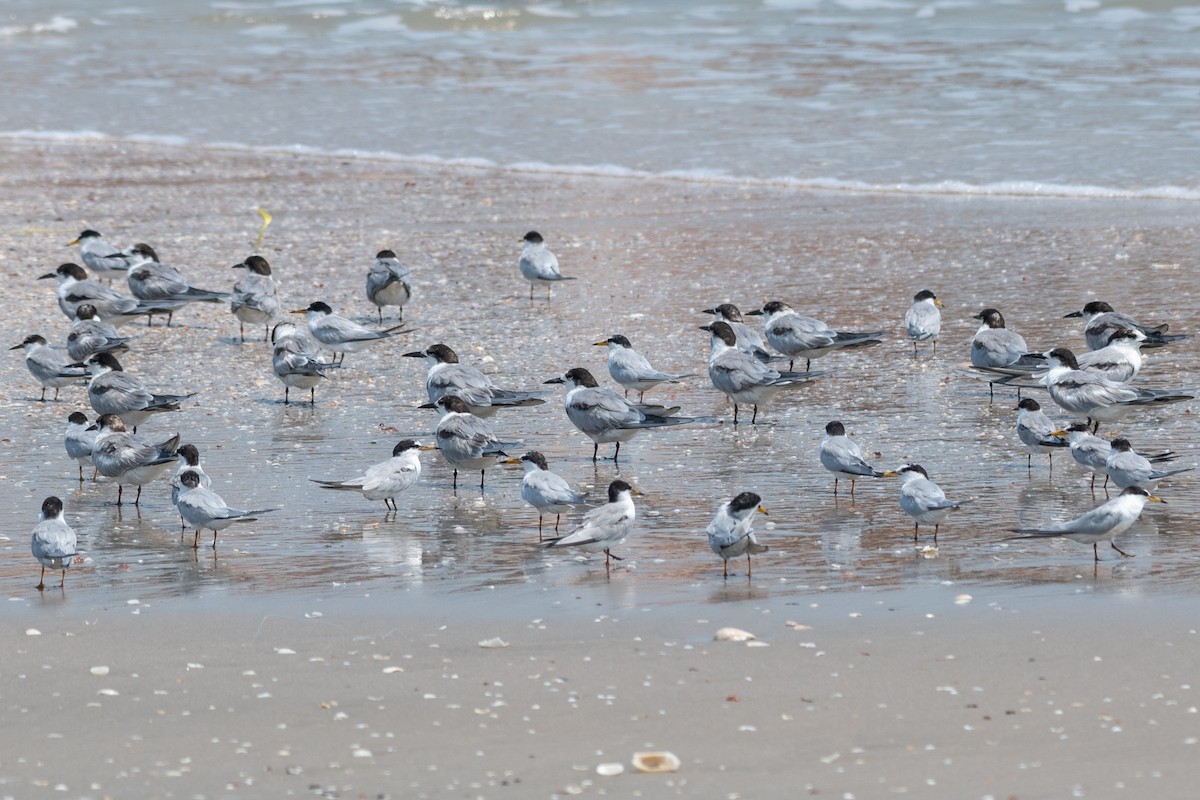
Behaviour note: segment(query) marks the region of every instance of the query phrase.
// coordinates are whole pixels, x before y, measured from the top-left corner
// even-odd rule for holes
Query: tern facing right
[[[399,510],[394,498],[413,486],[418,480],[421,474],[420,451],[425,450],[436,450],[436,447],[423,445],[411,439],[405,439],[396,444],[389,459],[371,466],[360,476],[346,480],[312,480],[325,489],[356,491],[362,494],[365,499],[372,501],[383,500],[388,510]]]
[[[212,549],[216,549],[218,531],[225,529],[235,522],[247,522],[258,521],[255,515],[280,510],[276,508],[253,510],[240,510],[229,507],[220,495],[210,489],[200,486],[201,478],[197,472],[189,470],[182,473],[179,477],[183,489],[176,503],[176,508],[187,523],[195,529],[193,549],[198,549],[199,536],[205,528],[213,531]]]
[[[848,332],[836,331],[823,321],[800,314],[783,302],[771,300],[758,309],[746,314],[764,316],[764,333],[769,344],[776,350],[790,358],[789,371],[793,369],[795,359],[802,357],[806,359],[806,371],[811,367],[811,360],[837,350],[846,349],[856,349],[880,344],[886,334],[882,331],[870,332]]]
[[[611,547],[621,543],[628,535],[636,519],[636,510],[632,497],[642,493],[620,479],[611,482],[608,488],[608,503],[586,512],[580,525],[567,535],[546,540],[542,545],[548,548],[559,547],[576,547],[585,552],[604,552],[606,570],[611,560],[624,560],[611,553]]]
[[[547,286],[547,299],[549,300],[553,283],[568,280],[574,280],[574,278],[561,275],[558,259],[545,245],[543,237],[537,231],[529,231],[523,238],[523,246],[518,265],[522,277],[530,283],[530,300],[534,300],[534,286],[541,284]]]
[[[913,303],[905,313],[903,320],[907,333],[913,344],[913,353],[916,354],[918,343],[928,341],[932,342],[933,353],[936,354],[936,345],[941,329],[941,314],[940,309],[943,305],[931,290],[922,290],[913,296]]]
[[[42,502],[40,520],[32,530],[31,549],[32,555],[41,564],[41,573],[39,583],[36,587],[39,591],[44,590],[44,576],[47,568],[61,570],[60,589],[65,585],[65,575],[76,555],[77,545],[77,537],[75,531],[66,523],[61,499],[55,496],[49,496]]]
[[[755,537],[752,528],[754,513],[768,514],[766,510],[761,504],[761,497],[753,492],[742,492],[730,500],[722,504],[706,530],[710,549],[724,560],[723,577],[728,578],[728,560],[745,554],[747,561],[747,577],[752,577],[751,555],[765,552],[770,548],[759,543]]]
[[[1121,494],[1092,509],[1076,519],[1053,524],[1044,528],[1028,528],[1010,529],[1011,533],[1020,534],[1012,539],[1064,538],[1084,544],[1092,544],[1095,562],[1099,561],[1097,545],[1107,539],[1113,549],[1125,558],[1133,557],[1116,546],[1115,537],[1128,529],[1135,523],[1147,502],[1166,503],[1138,486],[1132,486],[1123,490]]]
[[[908,463],[893,471],[884,472],[885,477],[901,477],[901,486],[899,503],[903,511],[914,519],[914,541],[917,541],[920,524],[934,524],[934,541],[936,545],[939,525],[947,518],[951,511],[957,510],[971,501],[952,501],[947,499],[943,490],[935,483],[929,480],[926,470],[918,464]]]
[[[1054,450],[1058,448],[1069,447],[1070,443],[1062,436],[1060,431],[1048,418],[1037,401],[1030,398],[1024,398],[1018,403],[1017,410],[1016,430],[1020,441],[1027,447],[1027,470],[1031,470],[1032,454],[1048,454],[1051,471],[1053,463],[1052,459]]]
[[[544,515],[553,513],[556,517],[554,529],[557,533],[562,511],[568,511],[572,506],[583,505],[587,502],[585,495],[575,491],[565,479],[550,470],[543,454],[537,451],[525,452],[519,459],[512,459],[509,463],[518,463],[523,465],[525,473],[522,482],[521,497],[538,511],[539,521],[539,541],[542,541],[543,521]]]

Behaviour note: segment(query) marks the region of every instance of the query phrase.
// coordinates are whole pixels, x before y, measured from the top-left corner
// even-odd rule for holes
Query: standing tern
[[[384,500],[387,510],[399,510],[394,498],[416,484],[421,474],[420,452],[424,450],[436,450],[434,446],[421,444],[411,439],[405,439],[396,444],[389,459],[371,466],[362,475],[346,480],[313,480],[324,489],[357,491],[366,499],[371,501]]]
[[[486,469],[496,463],[497,457],[509,455],[503,451],[505,445],[497,439],[490,425],[479,417],[471,413],[466,403],[456,395],[443,395],[435,403],[425,404],[421,408],[440,408],[443,414],[435,432],[437,448],[443,457],[453,468],[453,489],[457,489],[457,477],[459,469],[468,470],[478,469],[481,473],[480,490],[484,488]]]
[[[825,372],[778,372],[754,357],[738,349],[736,345],[736,336],[728,323],[720,320],[699,328],[710,333],[710,354],[708,362],[708,372],[713,386],[727,395],[734,404],[734,425],[738,423],[738,404],[749,403],[753,405],[752,424],[756,424],[758,406],[768,404],[781,390],[802,386]]]
[[[244,324],[264,324],[264,341],[268,339],[269,326],[271,321],[280,310],[281,304],[277,296],[278,288],[272,274],[271,267],[265,258],[252,254],[241,263],[233,265],[232,269],[245,269],[247,274],[234,283],[230,300],[231,313],[239,320],[241,341],[245,342]]]
[[[876,470],[863,459],[860,446],[846,435],[845,426],[839,421],[830,421],[825,428],[825,435],[819,446],[819,459],[823,467],[835,476],[834,496],[837,497],[839,476],[851,479],[851,496],[854,497],[855,481],[861,477],[884,477],[884,472]]]
[[[1192,390],[1149,390],[1110,380],[1096,373],[1081,370],[1073,352],[1065,348],[1056,348],[1044,354],[1050,367],[1045,376],[1045,385],[1052,399],[1061,407],[1071,413],[1087,416],[1094,424],[1093,430],[1098,429],[1100,422],[1110,423],[1120,419],[1133,408],[1171,403],[1194,399]]]
[[[509,463],[522,464],[525,472],[522,482],[521,497],[538,511],[539,523],[539,541],[542,541],[543,523],[544,515],[553,513],[556,517],[554,529],[557,533],[562,512],[569,510],[573,506],[586,504],[587,500],[584,494],[575,491],[565,479],[550,470],[543,454],[537,451],[525,452],[519,459],[511,459]]]
[[[1107,461],[1112,452],[1112,447],[1109,441],[1091,434],[1089,424],[1076,422],[1070,425],[1058,434],[1067,436],[1073,458],[1082,466],[1092,473],[1091,492],[1095,491],[1094,483],[1097,476],[1105,478],[1102,488],[1106,488],[1109,481],[1107,470]],[[1159,453],[1147,455],[1146,458],[1153,464],[1165,463],[1176,459],[1177,455],[1170,450]]]
[[[723,577],[728,578],[728,560],[744,555],[747,559],[747,578],[752,577],[751,555],[765,552],[770,548],[758,542],[752,529],[754,513],[768,514],[761,504],[761,496],[752,492],[742,492],[730,500],[722,503],[706,530],[709,546],[714,553],[723,559]]]
[[[99,414],[117,414],[129,426],[136,428],[153,414],[179,410],[181,401],[191,398],[195,393],[180,395],[162,395],[151,392],[139,378],[124,371],[122,366],[113,354],[105,352],[92,355],[85,362],[91,369],[92,377],[87,386],[88,399],[93,409]]]
[[[915,356],[919,342],[932,342],[933,353],[936,354],[936,344],[941,331],[941,315],[940,308],[944,305],[931,290],[923,290],[914,295],[912,304],[905,313],[903,320],[907,333],[913,344],[913,351]]]
[[[899,504],[904,512],[914,519],[914,543],[918,538],[920,524],[934,524],[934,542],[936,546],[939,526],[949,515],[971,501],[952,501],[947,499],[943,490],[935,483],[929,479],[926,470],[918,464],[908,463],[893,471],[884,472],[885,477],[900,477],[901,483]]]
[[[250,522],[257,521],[256,515],[280,510],[276,508],[253,510],[240,510],[229,507],[220,495],[210,489],[200,486],[200,476],[196,471],[188,470],[179,475],[183,490],[176,503],[177,509],[185,521],[195,529],[193,549],[197,549],[201,531],[207,529],[213,531],[212,549],[216,549],[218,531],[222,530],[237,522]]]
[[[57,296],[59,307],[68,318],[74,321],[79,304],[87,303],[94,307],[99,318],[115,326],[119,326],[139,317],[154,314],[165,314],[178,308],[184,304],[178,301],[168,301],[145,303],[88,279],[85,270],[77,264],[65,263],[56,268],[54,272],[41,275],[39,279],[54,279],[58,280]]]
[[[44,590],[44,576],[47,568],[61,570],[60,589],[65,586],[65,574],[72,564],[77,554],[77,537],[75,532],[65,520],[62,500],[54,495],[43,500],[39,521],[32,530],[31,553],[41,566],[39,584],[35,587],[40,591]]]
[[[194,444],[189,443],[180,445],[177,451],[178,464],[174,475],[169,482],[171,489],[171,494],[170,498],[173,505],[178,506],[178,499],[185,489],[181,481],[182,474],[189,470],[194,472],[200,477],[199,486],[206,488],[211,487],[211,478],[206,473],[200,463],[200,456],[198,448]],[[181,530],[187,525],[181,514]]]
[[[593,346],[604,346],[608,348],[608,370],[613,380],[624,387],[626,398],[630,389],[637,390],[639,394],[638,403],[643,402],[645,392],[662,383],[679,383],[683,378],[694,377],[695,373],[668,374],[654,368],[644,356],[633,349],[629,339],[622,335],[616,334],[603,341],[596,342]]]
[[[54,401],[58,400],[59,391],[61,387],[86,380],[87,370],[68,361],[65,354],[50,347],[45,338],[36,334],[25,336],[22,342],[8,349],[13,350],[24,349],[24,362],[29,372],[41,385],[40,401],[45,401],[46,388],[55,388]]]
[[[77,362],[83,362],[88,356],[101,352],[122,352],[128,350],[128,344],[134,337],[120,337],[112,325],[99,319],[96,308],[88,303],[80,303],[75,310],[75,320],[68,335],[66,345],[69,355]]]
[[[366,293],[368,298],[377,308],[379,316],[379,324],[383,323],[383,309],[387,306],[396,306],[398,310],[398,319],[403,319],[403,307],[412,298],[412,287],[409,279],[410,269],[400,261],[392,250],[386,249],[378,252],[368,271],[366,279]]]
[[[1068,313],[1064,318],[1083,318],[1085,322],[1085,336],[1088,348],[1092,350],[1098,350],[1106,346],[1112,333],[1119,328],[1131,328],[1139,331],[1146,336],[1145,347],[1158,347],[1177,341],[1189,338],[1186,334],[1167,335],[1168,324],[1153,326],[1143,325],[1129,315],[1114,311],[1111,305],[1102,301],[1090,301],[1081,310]]]
[[[640,431],[690,423],[702,418],[672,416],[679,408],[633,404],[611,389],[601,388],[588,370],[576,367],[567,371],[564,376],[547,380],[546,384],[564,384],[567,388],[563,406],[571,422],[594,442],[593,462],[598,459],[598,444],[615,442],[614,461],[618,460],[621,442],[627,441]]]
[[[131,293],[144,303],[178,302],[182,303],[203,302],[222,303],[229,299],[230,293],[200,289],[191,285],[176,268],[161,263],[154,249],[149,244],[137,243],[129,251],[133,260],[127,273],[127,280]],[[168,328],[171,322],[172,312],[168,312]]]
[[[334,363],[321,361],[319,347],[292,322],[279,322],[271,331],[272,351],[272,368],[275,375],[285,386],[285,405],[289,405],[289,396],[290,388],[309,389],[311,405],[315,408],[315,385],[327,377],[325,370],[335,367]]]
[[[543,393],[506,390],[498,388],[489,377],[474,367],[460,363],[457,355],[447,344],[432,344],[424,350],[405,353],[403,357],[426,359],[429,365],[425,381],[429,402],[433,403],[446,394],[456,395],[466,403],[473,414],[485,418],[493,415],[502,407],[520,407],[544,404]]]
[[[629,535],[636,518],[636,510],[632,496],[642,494],[623,480],[613,480],[608,487],[608,502],[587,512],[578,527],[564,536],[546,540],[542,545],[549,548],[558,547],[576,547],[585,552],[604,552],[606,570],[611,560],[624,560],[611,553],[611,548],[620,543]]]
[[[798,313],[785,303],[771,300],[758,309],[746,314],[764,316],[764,330],[767,341],[775,349],[790,358],[789,370],[793,369],[795,359],[802,357],[806,359],[806,370],[811,367],[811,360],[837,350],[862,348],[880,344],[886,332],[842,332],[834,330],[824,322]]]
[[[341,355],[336,363],[341,364],[347,352],[358,352],[375,342],[408,332],[402,324],[383,330],[372,330],[344,317],[333,314],[331,307],[324,302],[315,301],[305,308],[295,310],[291,313],[305,314],[311,336],[324,347]]]
[[[1081,369],[1098,374],[1116,382],[1128,382],[1138,375],[1143,365],[1143,356],[1140,350],[1147,338],[1140,330],[1127,328],[1116,328],[1109,334],[1107,346],[1077,354],[1077,362]]]
[[[1127,530],[1135,523],[1147,502],[1166,503],[1139,486],[1131,486],[1115,497],[1072,520],[1055,523],[1044,528],[1028,528],[1008,529],[1013,533],[1020,534],[1013,539],[1064,538],[1083,544],[1093,545],[1094,561],[1099,562],[1097,543],[1107,540],[1116,552],[1126,558],[1133,557],[1116,546],[1114,537]]]
[[[117,506],[122,505],[123,485],[130,484],[138,486],[134,506],[139,506],[142,486],[162,474],[177,457],[177,449],[180,439],[179,433],[159,444],[152,444],[129,433],[120,417],[114,414],[102,414],[97,421],[98,433],[93,450],[93,463],[100,474],[118,481],[118,491]]]
[[[1193,467],[1166,470],[1156,469],[1148,458],[1133,451],[1130,441],[1122,436],[1110,441],[1111,450],[1106,460],[1105,469],[1107,475],[1118,488],[1125,489],[1134,485],[1152,493],[1162,479],[1170,476],[1193,470]]]
[[[745,323],[738,307],[730,303],[723,303],[709,309],[705,309],[703,313],[715,315],[719,320],[728,323],[735,335],[737,348],[763,362],[769,362],[776,358],[766,348],[766,344],[761,335],[753,328]]]
[[[530,300],[534,300],[534,286],[541,284],[547,287],[547,299],[550,299],[553,283],[575,279],[561,275],[558,259],[546,246],[542,237],[537,231],[529,231],[523,238],[523,246],[518,265],[522,277],[530,283]]]
[[[1027,447],[1027,470],[1031,470],[1032,454],[1047,454],[1050,460],[1050,468],[1052,473],[1054,449],[1071,446],[1069,442],[1062,434],[1059,428],[1052,423],[1042,410],[1038,401],[1026,397],[1018,402],[1016,428],[1019,440]]]
[[[64,447],[68,456],[76,460],[79,468],[79,482],[83,484],[84,478],[83,469],[84,465],[93,465],[92,453],[98,433],[97,429],[89,425],[88,418],[84,413],[76,411],[70,414],[64,435]]]
[[[67,244],[68,247],[78,245],[80,249],[80,256],[85,265],[98,275],[109,275],[115,272],[124,272],[129,268],[130,260],[128,254],[119,251],[104,240],[101,234],[94,230],[88,229],[80,233],[78,237]]]

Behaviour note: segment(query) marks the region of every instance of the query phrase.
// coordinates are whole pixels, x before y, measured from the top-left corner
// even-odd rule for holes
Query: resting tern
[[[89,424],[87,416],[81,412],[76,411],[70,414],[64,436],[64,447],[68,456],[77,461],[79,470],[79,482],[83,483],[84,479],[83,470],[83,465],[92,465],[92,454],[98,430]]]
[[[313,480],[323,488],[327,489],[359,492],[366,499],[371,501],[384,500],[387,510],[399,510],[394,498],[411,487],[418,481],[421,474],[420,451],[438,449],[433,446],[422,445],[411,439],[405,439],[396,444],[389,459],[368,467],[362,475],[345,480]]]
[[[1145,347],[1157,347],[1188,338],[1188,335],[1167,335],[1168,325],[1147,326],[1139,323],[1131,316],[1115,311],[1108,303],[1101,301],[1091,301],[1080,310],[1069,313],[1063,318],[1085,318],[1085,336],[1089,350],[1098,350],[1108,345],[1111,334],[1118,328],[1128,328],[1138,330],[1146,336]]]
[[[46,387],[55,388],[54,400],[58,401],[59,388],[86,380],[88,373],[86,369],[71,363],[63,352],[50,347],[45,338],[36,334],[25,336],[22,342],[9,348],[12,350],[24,349],[24,362],[29,372],[41,385],[40,401],[45,401]]]
[[[81,362],[91,355],[101,352],[122,352],[128,349],[128,344],[134,337],[119,337],[114,326],[99,319],[95,307],[88,303],[82,303],[75,308],[75,321],[68,336],[66,345],[69,355],[77,362]]]
[[[1052,471],[1054,449],[1069,447],[1069,443],[1058,427],[1052,423],[1042,410],[1038,401],[1026,397],[1018,403],[1017,410],[1016,430],[1020,441],[1027,447],[1027,470],[1031,470],[1032,454],[1047,454],[1050,460],[1050,467]]]
[[[542,236],[537,231],[529,231],[523,238],[523,246],[518,265],[522,277],[530,283],[530,300],[534,300],[534,286],[541,284],[547,286],[547,299],[549,300],[553,283],[561,281],[574,280],[574,278],[561,275],[558,261],[555,255],[546,247]]]
[[[819,460],[823,467],[835,476],[834,496],[838,494],[838,481],[841,476],[851,479],[851,496],[854,496],[855,481],[860,477],[883,477],[884,472],[876,470],[863,459],[860,446],[847,436],[843,423],[839,421],[830,421],[825,428],[825,435],[819,446]]]
[[[694,377],[695,373],[668,374],[654,368],[644,356],[633,349],[629,339],[622,335],[616,334],[603,341],[595,342],[593,346],[604,346],[608,348],[608,370],[613,380],[624,387],[626,398],[630,389],[637,390],[639,394],[638,403],[643,401],[645,392],[662,383],[679,383],[683,378]]]
[[[512,459],[507,463],[522,464],[525,472],[522,482],[521,497],[538,511],[539,521],[539,541],[542,541],[543,521],[544,515],[553,513],[556,517],[554,529],[557,533],[562,512],[569,510],[573,506],[587,504],[585,494],[575,491],[565,479],[550,470],[543,454],[537,451],[525,452],[519,459]]]
[[[623,480],[613,480],[608,487],[608,502],[587,512],[579,526],[566,535],[546,540],[543,544],[547,547],[576,547],[585,552],[605,552],[605,565],[608,569],[610,559],[619,561],[623,559],[611,553],[611,547],[621,543],[628,535],[636,519],[636,511],[632,496],[642,494]]]
[[[216,549],[218,531],[222,530],[237,522],[250,522],[257,521],[256,515],[280,510],[276,508],[253,510],[240,510],[229,507],[220,495],[210,489],[200,486],[200,476],[196,471],[188,470],[179,475],[183,490],[176,501],[176,508],[185,521],[195,529],[193,549],[198,549],[198,542],[202,529],[213,530],[213,538],[212,549]]]
[[[305,308],[295,310],[291,313],[305,314],[309,331],[313,338],[324,347],[341,355],[336,363],[341,364],[347,352],[357,352],[375,342],[408,332],[400,325],[383,330],[372,330],[341,316],[333,314],[331,307],[324,302],[316,301]]]
[[[292,322],[282,322],[275,325],[271,332],[272,351],[272,368],[275,375],[285,385],[285,405],[289,405],[289,396],[290,388],[309,389],[311,403],[315,408],[315,385],[327,376],[325,370],[335,367],[334,363],[321,361],[319,347]]]
[[[248,274],[234,283],[230,300],[231,312],[239,321],[241,341],[245,342],[244,327],[245,323],[264,324],[264,341],[267,341],[270,322],[280,310],[281,304],[277,296],[278,288],[272,274],[271,267],[265,258],[252,254],[241,263],[233,265],[232,269],[245,269]]]
[[[1062,408],[1073,414],[1085,415],[1094,422],[1093,430],[1098,429],[1100,422],[1114,422],[1136,407],[1165,404],[1194,399],[1194,394],[1187,390],[1152,390],[1133,387],[1081,369],[1073,353],[1065,348],[1056,348],[1044,354],[1050,368],[1045,376],[1045,385],[1052,399]]]
[[[935,355],[937,342],[941,329],[941,313],[939,309],[944,305],[931,290],[922,290],[913,296],[913,303],[905,313],[903,320],[908,336],[913,341],[914,355],[916,355],[918,343],[930,341]]]
[[[1156,469],[1148,458],[1137,453],[1133,450],[1130,442],[1125,437],[1118,437],[1110,441],[1111,450],[1106,460],[1105,468],[1106,474],[1118,488],[1125,489],[1134,485],[1152,493],[1160,481],[1167,477],[1192,470],[1192,467],[1167,470]]]
[[[1064,538],[1084,544],[1093,544],[1094,561],[1099,562],[1097,544],[1108,539],[1113,550],[1127,558],[1132,556],[1115,545],[1114,537],[1129,529],[1136,521],[1147,502],[1165,503],[1161,499],[1150,494],[1142,487],[1132,486],[1123,490],[1121,494],[1096,507],[1076,519],[1052,524],[1044,528],[1017,528],[1009,531],[1021,535],[1013,538]]]
[[[755,357],[761,361],[768,362],[776,358],[766,348],[766,344],[762,337],[757,330],[746,324],[738,307],[729,303],[724,303],[709,309],[705,309],[703,313],[715,315],[718,319],[727,322],[735,334],[737,348],[742,351]]]
[[[61,570],[60,589],[65,585],[65,574],[72,564],[77,553],[77,537],[75,532],[65,520],[62,500],[55,496],[50,496],[43,500],[39,521],[32,530],[31,551],[33,556],[42,567],[37,590],[44,590],[44,576],[47,568]]]
[[[765,552],[770,548],[758,542],[752,529],[754,513],[768,514],[766,510],[761,504],[761,497],[753,492],[742,492],[720,506],[706,530],[709,545],[713,552],[723,559],[723,577],[728,578],[728,560],[745,554],[747,561],[747,578],[752,576],[751,555]]]
[[[429,366],[424,384],[431,404],[446,394],[454,394],[466,403],[473,414],[485,418],[492,416],[501,408],[539,405],[545,402],[541,392],[529,392],[506,390],[496,387],[490,378],[474,367],[460,363],[457,354],[448,346],[440,343],[431,345],[424,350],[405,353],[403,357],[426,359]]]
[[[104,240],[101,234],[93,230],[89,229],[80,233],[78,237],[67,244],[69,246],[79,245],[81,259],[87,267],[98,275],[108,275],[114,272],[123,272],[128,269],[130,262],[128,254],[119,251]]]
[[[98,353],[89,357],[85,362],[91,369],[92,377],[87,386],[88,399],[93,409],[99,414],[117,414],[128,425],[135,428],[153,414],[179,410],[181,401],[192,397],[195,393],[180,395],[162,395],[151,392],[139,378],[124,371],[119,361],[110,353]]]
[[[409,281],[410,269],[400,261],[392,250],[386,249],[377,253],[375,259],[369,268],[366,279],[366,293],[369,300],[377,307],[380,325],[383,321],[382,309],[387,306],[396,306],[398,310],[398,318],[403,320],[403,307],[412,298],[412,287]]]
[[[39,279],[58,279],[57,298],[60,309],[71,320],[75,319],[78,306],[84,303],[92,305],[100,319],[115,326],[119,326],[138,317],[154,314],[165,314],[177,309],[183,304],[178,301],[167,301],[152,303],[144,303],[88,279],[85,270],[76,264],[68,263],[61,265],[53,272],[42,275]]]
[[[126,277],[131,293],[144,303],[179,302],[183,303],[202,302],[224,303],[230,297],[229,293],[206,290],[193,287],[176,268],[161,263],[154,249],[146,243],[137,243],[129,251],[132,260]],[[171,321],[172,312],[168,312],[168,327]]]
[[[914,519],[914,542],[918,540],[919,524],[934,524],[934,541],[936,545],[939,525],[949,516],[951,511],[957,510],[971,501],[952,501],[947,499],[943,490],[935,483],[929,479],[926,470],[918,464],[907,463],[894,471],[888,471],[883,474],[887,477],[900,477],[901,483],[899,504],[904,512]]]
[[[789,371],[793,368],[795,359],[801,357],[806,358],[806,370],[811,367],[811,360],[837,350],[862,348],[879,344],[886,332],[842,332],[834,330],[824,322],[798,313],[785,303],[778,301],[770,301],[761,308],[747,313],[764,316],[764,330],[767,341],[772,347],[790,358]]]
[[[138,486],[134,506],[139,505],[142,486],[162,474],[177,457],[177,449],[180,439],[178,434],[163,442],[152,444],[127,432],[125,426],[120,417],[114,414],[102,414],[97,421],[98,433],[93,450],[93,462],[98,472],[103,476],[115,479],[118,483],[118,506],[122,505],[122,494],[125,483]]]
[[[714,387],[726,394],[734,404],[734,425],[738,423],[738,404],[749,403],[753,405],[752,424],[756,423],[758,406],[768,404],[781,390],[802,386],[825,372],[779,372],[736,347],[736,337],[728,323],[719,320],[699,328],[710,333],[710,354],[708,362],[708,372]]]
[[[456,395],[443,395],[435,403],[425,404],[422,408],[440,408],[443,414],[436,429],[437,448],[443,457],[453,468],[453,488],[457,489],[457,476],[459,469],[468,470],[478,469],[481,473],[480,490],[484,488],[486,469],[494,464],[498,456],[507,456],[503,449],[505,445],[496,438],[490,425],[479,417],[471,413],[466,403]]]

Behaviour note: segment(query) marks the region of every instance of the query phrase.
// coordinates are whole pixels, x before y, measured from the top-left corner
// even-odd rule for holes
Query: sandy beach
[[[1189,333],[1200,316],[1194,274],[1200,243],[1191,202],[861,194],[424,165],[420,163],[110,142],[9,141],[0,145],[0,272],[10,286],[2,326],[10,346],[35,331],[60,344],[69,326],[41,275],[78,256],[64,245],[88,226],[120,245],[145,239],[200,286],[228,289],[232,265],[254,252],[261,206],[274,216],[260,249],[278,272],[287,310],[321,299],[368,325],[376,321],[361,284],[373,253],[390,246],[413,268],[417,294],[404,317],[417,331],[399,343],[349,355],[346,370],[317,388],[317,406],[285,405],[262,342],[241,343],[227,306],[186,309],[171,329],[138,325],[129,368],[161,387],[200,393],[169,421],[146,423],[147,438],[179,432],[199,445],[216,489],[235,506],[281,508],[254,526],[222,532],[216,553],[184,543],[164,482],[147,486],[141,510],[116,506],[112,482],[78,483],[60,442],[68,411],[90,409],[80,388],[64,387],[60,403],[42,403],[17,351],[1,364],[0,585],[8,602],[2,631],[16,649],[0,663],[0,696],[9,715],[0,743],[0,797],[688,797],[1190,797],[1198,736],[1194,688],[1198,508],[1195,478],[1163,483],[1168,501],[1121,539],[1132,560],[1071,543],[1005,542],[1005,529],[1077,514],[1093,505],[1084,473],[1062,458],[1029,469],[1013,429],[1015,399],[959,374],[979,308],[998,304],[1032,344],[1083,339],[1067,312],[1098,296]],[[732,427],[729,404],[701,377],[647,395],[718,421],[635,438],[614,462],[591,463],[591,444],[568,424],[556,390],[543,406],[496,417],[497,430],[545,453],[560,472],[598,498],[616,476],[642,488],[639,523],[616,570],[536,548],[536,515],[519,499],[519,470],[489,469],[484,492],[469,478],[452,493],[449,468],[435,453],[394,515],[353,495],[314,493],[311,482],[381,460],[400,437],[429,437],[437,417],[422,410],[424,365],[398,354],[441,340],[512,388],[537,388],[572,365],[586,365],[607,382],[599,340],[622,331],[665,368],[703,371],[705,307],[730,299],[746,309],[779,296],[846,329],[890,328],[885,345],[819,365],[835,374],[766,408],[764,424]],[[882,467],[920,459],[950,491],[974,501],[943,527],[938,548],[913,540],[892,483],[860,485],[856,500],[836,499],[814,456],[825,421],[843,417]],[[771,551],[726,582],[702,535],[716,502],[753,487],[771,511],[757,527]],[[62,590],[38,592],[28,533],[47,494],[63,496],[82,551]],[[514,267],[522,233],[543,231],[574,281],[531,303]],[[939,351],[913,357],[897,326],[913,292],[930,285],[950,306]],[[1123,424],[1118,431],[1195,460],[1198,426],[1193,402]],[[1151,382],[1195,387],[1200,368],[1194,343],[1154,352]],[[631,755],[666,749],[682,761],[677,773],[634,774]],[[762,646],[712,640],[727,625],[753,632]],[[599,776],[597,765],[622,763],[623,775]]]

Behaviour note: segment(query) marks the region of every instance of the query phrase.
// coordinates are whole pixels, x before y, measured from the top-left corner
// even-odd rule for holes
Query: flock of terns
[[[69,262],[41,278],[57,280],[58,307],[73,322],[63,352],[35,333],[11,349],[24,349],[26,366],[45,392],[85,382],[95,422],[79,411],[70,413],[64,441],[67,454],[78,461],[80,482],[86,465],[118,483],[118,506],[126,484],[138,487],[134,505],[140,501],[141,487],[176,465],[171,496],[184,525],[195,529],[194,549],[203,530],[212,530],[214,552],[219,530],[278,509],[232,509],[212,488],[195,445],[181,444],[179,434],[157,444],[137,436],[137,426],[159,413],[174,411],[191,395],[158,394],[123,369],[116,355],[131,348],[116,327],[133,319],[166,317],[192,302],[228,303],[245,342],[245,325],[261,325],[272,346],[272,368],[290,404],[290,389],[308,390],[314,406],[316,386],[350,354],[407,331],[402,324],[374,330],[337,314],[321,300],[291,312],[305,315],[306,326],[278,320],[282,307],[268,261],[255,254],[233,268],[246,270],[229,293],[196,288],[144,243],[118,251],[96,231],[86,230],[74,241],[84,265],[99,277],[125,275],[131,296],[91,279],[83,267]],[[1123,437],[1110,442],[1093,435],[1098,427],[1136,409],[1194,399],[1195,390],[1153,390],[1130,385],[1143,366],[1141,348],[1164,346],[1188,337],[1167,333],[1167,325],[1145,326],[1097,301],[1067,316],[1084,318],[1088,352],[1077,355],[1062,347],[1035,354],[995,309],[984,309],[970,349],[971,368],[992,387],[1043,388],[1060,408],[1086,420],[1060,430],[1030,397],[1019,401],[1016,432],[1031,456],[1068,449],[1081,465],[1119,486],[1121,493],[1076,519],[1012,532],[1021,537],[1062,537],[1094,546],[1105,540],[1123,556],[1113,539],[1134,524],[1159,480],[1187,469],[1162,469],[1174,453],[1139,455]],[[487,420],[501,408],[543,404],[543,392],[502,389],[442,343],[403,355],[427,360],[427,405],[442,411],[433,446],[407,439],[396,444],[391,458],[346,481],[319,480],[321,488],[358,492],[395,510],[395,497],[415,484],[421,473],[420,451],[437,449],[453,469],[455,489],[459,470],[479,470],[482,489],[488,468],[503,460],[524,465],[521,497],[538,511],[541,544],[604,553],[606,569],[635,523],[637,490],[621,479],[608,485],[607,503],[589,509],[571,532],[542,540],[543,517],[554,513],[556,533],[562,513],[588,502],[534,450],[511,459]],[[727,303],[710,308],[708,374],[713,386],[732,400],[736,425],[741,404],[752,406],[751,425],[778,393],[805,385],[827,373],[811,370],[811,360],[834,352],[878,345],[886,332],[841,332],[777,300],[745,314],[763,318],[762,333],[748,325],[737,307]],[[644,403],[645,391],[695,375],[660,372],[620,334],[594,344],[607,348],[609,374],[625,394],[601,386],[589,370],[576,367],[547,382],[565,385],[564,407],[569,420],[594,442],[593,461],[601,444],[615,444],[613,460],[619,459],[620,445],[641,431],[713,420],[677,415],[681,408]],[[829,422],[819,450],[820,464],[838,480],[870,477],[900,477],[900,508],[914,520],[914,541],[922,524],[938,527],[967,501],[950,500],[918,463],[880,472],[869,464],[840,421]],[[755,513],[766,513],[760,495],[744,491],[721,505],[707,529],[710,548],[725,561],[746,556],[766,551],[751,529]],[[46,569],[66,571],[76,559],[76,535],[64,518],[63,501],[47,497],[32,536],[32,553],[43,568],[37,589],[43,589]],[[365,291],[383,323],[384,308],[396,307],[400,318],[413,292],[409,269],[389,250],[382,250],[368,269]],[[539,233],[526,233],[518,265],[534,299],[534,288],[568,280]],[[932,291],[917,292],[902,321],[915,353],[921,344],[935,348],[941,331],[940,302]]]

